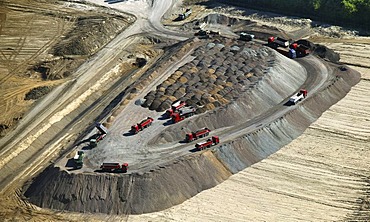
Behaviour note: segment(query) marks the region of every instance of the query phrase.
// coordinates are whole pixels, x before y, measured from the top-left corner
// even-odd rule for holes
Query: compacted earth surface
[[[20,125],[3,138],[0,163],[3,200],[0,213],[5,218],[23,220],[35,219],[60,220],[122,220],[145,221],[182,220],[274,220],[365,220],[369,218],[369,159],[367,143],[369,139],[367,85],[369,74],[367,64],[368,57],[363,53],[369,40],[336,27],[310,27],[307,20],[292,19],[270,14],[261,17],[243,9],[227,7],[207,9],[199,5],[192,6],[192,15],[180,22],[177,15],[188,9],[176,3],[157,0],[149,4],[145,1],[90,1],[108,8],[82,3],[60,2],[60,7],[85,12],[101,10],[105,14],[75,17],[68,31],[52,45],[49,52],[53,59],[39,61],[28,67],[29,73],[40,76],[42,85],[31,88],[25,95],[25,101],[43,98],[53,109],[32,117],[39,119],[26,128],[27,118],[20,121]],[[270,35],[296,40],[306,38],[302,43],[310,47],[310,54],[292,60],[266,44]],[[194,110],[195,114],[175,124],[165,112],[176,101],[183,101]],[[101,163],[128,163],[129,167],[126,174],[100,171]],[[184,141],[186,134],[206,127],[211,130],[209,137],[188,143]],[[221,142],[201,152],[195,148],[195,144],[217,135]],[[89,142],[100,132],[93,126],[100,121],[107,129],[107,135],[93,147]],[[153,119],[152,125],[136,134],[130,132],[131,126],[148,117]],[[308,96],[294,106],[287,101],[302,88],[308,91]],[[77,168],[73,158],[78,150],[84,152],[82,168]],[[8,2],[9,11],[24,10],[28,5]],[[101,42],[95,39],[94,28],[85,31],[84,26],[95,27],[99,33],[107,33]],[[243,31],[256,36],[252,41],[241,41],[238,34]],[[334,39],[327,36],[331,31],[341,34],[346,39]],[[204,29],[206,34],[199,34],[199,28]],[[38,103],[35,110],[42,108],[42,103]],[[55,86],[45,85],[50,80]],[[0,27],[4,30],[7,20]],[[62,98],[53,101],[56,95]],[[167,26],[161,26],[161,19]]]

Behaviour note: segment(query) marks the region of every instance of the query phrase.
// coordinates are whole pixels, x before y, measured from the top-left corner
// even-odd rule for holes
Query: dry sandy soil
[[[99,8],[84,4],[65,2],[48,3],[37,1],[33,2],[25,1],[10,1],[2,1],[2,7],[0,11],[0,91],[0,108],[2,112],[0,119],[0,139],[18,122],[35,102],[53,88],[71,79],[71,75],[79,66],[132,22],[133,18],[122,13],[110,14]]]

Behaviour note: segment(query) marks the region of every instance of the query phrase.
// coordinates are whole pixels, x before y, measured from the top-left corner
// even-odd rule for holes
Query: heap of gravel
[[[313,52],[313,54],[317,55],[320,57],[328,60],[335,63],[338,63],[340,59],[340,57],[339,53],[333,52],[335,51],[323,45],[317,44],[315,44],[307,40],[298,40],[297,43],[300,44],[304,45],[310,48]]]
[[[240,92],[245,92],[250,89],[250,86],[261,80],[267,71],[274,63],[274,55],[269,48],[242,41],[226,39],[219,37],[209,42],[209,40],[201,40],[203,44],[194,51],[192,55],[195,59],[181,67],[176,71],[166,80],[157,86],[156,90],[150,92],[144,97],[145,101],[141,106],[160,112],[170,108],[171,103],[176,100],[182,100],[196,107],[198,113],[213,109],[218,106],[227,104],[241,96]]]
[[[36,100],[49,93],[52,89],[51,87],[45,86],[40,86],[42,87],[38,87],[34,88],[28,92],[25,96],[24,100]]]

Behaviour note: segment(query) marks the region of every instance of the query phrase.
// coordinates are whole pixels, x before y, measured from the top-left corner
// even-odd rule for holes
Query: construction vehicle
[[[269,37],[268,40],[268,45],[273,48],[277,48],[278,46],[286,48],[289,46],[289,41],[281,38],[279,37]]]
[[[185,13],[179,14],[178,19],[180,20],[184,20],[190,16],[192,12],[192,10],[190,9],[186,9]]]
[[[98,142],[99,142],[105,138],[106,134],[104,134],[98,133],[100,134],[96,134],[95,138],[91,138],[89,142],[89,146],[92,148],[97,146]]]
[[[83,162],[84,152],[82,151],[77,151],[75,156],[74,156],[73,160],[75,164],[75,168],[78,169],[82,168],[83,166]]]
[[[219,142],[219,137],[217,136],[212,136],[212,138],[207,140],[208,141],[201,142],[196,144],[195,147],[196,149],[201,150],[205,149],[206,148],[210,148],[210,147],[218,144]]]
[[[210,132],[212,131],[207,128],[203,128],[205,129],[198,130],[198,131],[186,134],[185,140],[186,142],[190,142],[199,138],[202,138],[209,135],[209,131]]]
[[[240,34],[240,38],[238,39],[245,41],[249,41],[253,40],[255,36],[254,35],[243,32],[241,33]]]
[[[211,31],[206,30],[202,30],[202,29],[200,30],[193,35],[198,36],[198,38],[202,38],[206,39],[204,38],[209,38],[210,32]]]
[[[297,52],[297,56],[300,57],[302,57],[307,55],[311,52],[310,51],[309,47],[305,46],[306,45],[298,44],[297,42],[290,44],[290,48],[295,50]]]
[[[166,111],[166,115],[169,117],[171,117],[172,114],[186,105],[186,102],[182,101],[178,101],[174,102],[171,106],[171,108]]]
[[[184,120],[184,119],[194,115],[196,110],[195,108],[191,107],[184,107],[175,112],[171,115],[171,118],[174,123],[180,122],[180,121]]]
[[[91,148],[96,147],[98,142],[104,139],[108,132],[108,130],[100,123],[96,123],[95,127],[98,129],[99,133],[95,135],[95,137],[90,139],[89,144],[89,145]]]
[[[303,89],[301,89],[298,93],[290,98],[288,102],[291,104],[296,104],[300,101],[307,97],[307,90]]]
[[[124,163],[121,165],[118,163],[103,163],[100,167],[102,171],[111,172],[121,172],[126,173],[128,170],[128,163]]]
[[[107,134],[108,132],[108,130],[100,123],[96,123],[96,127],[99,131],[101,134]]]
[[[150,126],[154,120],[153,118],[149,117],[147,117],[147,118],[143,120],[139,123],[136,123],[138,124],[132,126],[130,131],[135,134],[144,129]]]
[[[272,37],[268,38],[268,46],[274,49],[289,58],[293,59],[297,57],[297,54],[296,49],[291,47],[293,45],[289,45],[289,41],[278,37]],[[290,46],[289,48],[287,47]],[[282,47],[284,48],[279,48]]]

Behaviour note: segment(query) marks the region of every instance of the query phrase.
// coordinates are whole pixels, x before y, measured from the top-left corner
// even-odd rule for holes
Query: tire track
[[[2,85],[8,81],[15,73],[25,67],[32,61],[37,57],[44,52],[53,44],[58,40],[63,33],[65,29],[64,30],[65,25],[65,21],[59,17],[57,17],[57,28],[56,32],[50,40],[49,40],[35,52],[31,55],[26,60],[19,64],[6,75],[4,77],[0,78],[0,85]],[[76,19],[76,17],[72,17],[68,22],[74,23]],[[18,55],[24,45],[24,44],[25,43],[21,44],[18,50],[17,55]]]

